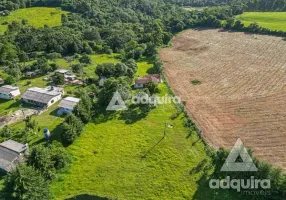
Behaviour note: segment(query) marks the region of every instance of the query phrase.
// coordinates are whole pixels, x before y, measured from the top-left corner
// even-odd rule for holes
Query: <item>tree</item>
[[[12,85],[16,83],[16,79],[12,76],[8,76],[7,78],[6,76],[5,83],[5,84]]]
[[[62,141],[64,144],[69,145],[73,143],[82,132],[84,126],[80,118],[79,118],[73,114],[68,114],[65,119],[64,123],[62,125],[62,130],[63,130],[61,135]]]
[[[91,120],[92,114],[92,102],[86,91],[82,91],[80,97],[81,95],[81,99],[80,101],[76,106],[74,109],[73,113],[85,124],[86,124]]]
[[[62,14],[61,17],[61,23],[64,24],[68,22],[68,18],[66,14]]]
[[[6,199],[23,200],[46,200],[50,199],[50,196],[48,184],[42,176],[40,172],[34,169],[33,167],[22,164],[22,165],[17,166],[17,168],[7,175],[5,179],[3,192],[4,194],[4,198]]]
[[[73,72],[78,74],[82,74],[83,72],[83,68],[82,64],[72,64],[71,67]]]
[[[52,156],[48,148],[47,148],[42,145],[37,145],[39,146],[34,147],[31,152],[28,158],[28,164],[39,170],[46,179],[50,180],[54,178],[55,177],[55,173],[54,162],[52,159]]]
[[[67,151],[61,146],[60,145],[62,144],[57,145],[53,144],[48,148],[50,148],[51,156],[52,161],[54,162],[54,166],[56,170],[59,170],[64,168],[70,164],[71,160],[69,155]]]
[[[26,129],[30,130],[35,131],[37,130],[38,124],[34,119],[33,121],[31,116],[29,116],[23,121],[25,121]]]
[[[62,124],[62,132],[61,137],[63,144],[69,145],[71,144],[77,139],[78,135],[78,134],[73,126],[68,124],[66,122]]]
[[[127,66],[123,63],[117,63],[115,66],[115,76],[118,77],[126,75],[127,71]]]
[[[120,94],[123,100],[127,100],[130,97],[129,84],[126,80],[127,79],[120,78],[116,79],[114,78],[110,78],[105,81],[102,89],[101,90],[99,94],[99,104],[103,105],[104,106],[108,105],[112,98],[115,92],[118,91]]]
[[[86,54],[84,55],[79,59],[80,63],[91,64],[92,62],[91,58],[87,55]]]
[[[65,83],[65,79],[64,74],[59,73],[55,73],[52,78],[52,79],[54,83],[54,84],[59,85],[63,85]]]
[[[151,95],[158,92],[158,90],[159,90],[157,86],[154,82],[150,81],[146,86],[146,89],[147,87]]]

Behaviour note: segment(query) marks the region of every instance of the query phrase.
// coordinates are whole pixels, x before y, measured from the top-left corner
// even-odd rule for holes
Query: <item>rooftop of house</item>
[[[152,82],[156,84],[158,84],[159,83],[161,79],[161,75],[157,74],[152,74],[154,75],[146,75],[142,78],[139,78],[135,80],[135,83],[138,84],[146,84],[150,82]]]
[[[23,144],[17,142],[12,140],[7,140],[9,141],[6,141],[2,143],[0,143],[0,147],[4,147],[17,153],[21,153],[25,151],[27,149],[27,145]]]
[[[20,89],[19,88],[14,86],[8,85],[3,85],[5,86],[1,86],[0,89],[0,93],[4,93],[8,94],[13,91]]]
[[[72,109],[77,105],[80,100],[79,98],[69,97],[64,98],[61,102],[60,101],[59,107],[62,108]]]
[[[7,172],[10,172],[16,165],[18,163],[24,162],[24,160],[21,154],[21,153],[25,153],[28,149],[28,146],[24,144],[19,143],[12,140],[8,140],[0,144],[0,168]]]
[[[34,88],[30,88],[23,93],[22,98],[25,99],[36,101],[36,102],[47,103],[53,98],[57,96],[62,94],[63,90],[63,88],[55,87],[50,87],[44,88],[32,87]]]
[[[57,69],[55,72],[64,74],[70,72],[69,70],[63,69]]]

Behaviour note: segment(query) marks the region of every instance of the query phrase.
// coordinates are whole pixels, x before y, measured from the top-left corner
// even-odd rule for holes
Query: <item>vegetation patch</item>
[[[256,22],[260,27],[267,28],[273,30],[279,30],[286,31],[286,12],[246,12],[236,17],[237,19],[242,21],[243,22],[246,27],[254,22]]]
[[[200,85],[201,83],[201,81],[197,80],[193,80],[190,82],[194,85]]]
[[[0,19],[0,33],[4,33],[7,29],[9,23],[16,21],[22,24],[22,20],[27,20],[27,21],[26,25],[30,25],[37,28],[41,27],[45,27],[43,26],[46,25],[50,27],[59,26],[61,25],[61,14],[64,14],[68,12],[62,10],[58,8],[34,7],[31,7],[33,8],[27,8],[14,11],[11,12],[9,16],[1,16]]]

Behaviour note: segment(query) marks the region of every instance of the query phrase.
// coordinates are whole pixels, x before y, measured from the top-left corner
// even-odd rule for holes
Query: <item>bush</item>
[[[31,200],[46,200],[50,199],[50,195],[49,188],[48,184],[39,171],[30,166],[27,166],[23,164],[20,165],[5,177],[4,188],[1,194],[3,194],[3,197],[0,197],[2,199],[9,199],[26,200],[30,199]]]
[[[68,114],[65,119],[64,123],[62,125],[62,132],[61,137],[63,144],[68,145],[72,144],[82,132],[83,130],[84,125],[80,119],[74,115],[72,114]]]

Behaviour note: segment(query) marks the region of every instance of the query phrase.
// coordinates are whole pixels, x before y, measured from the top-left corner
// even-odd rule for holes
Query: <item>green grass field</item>
[[[246,27],[247,26],[254,22],[256,22],[262,27],[268,28],[272,30],[279,30],[286,31],[286,12],[246,12],[241,15],[237,16],[237,19],[242,20]]]
[[[11,23],[12,21],[16,21],[21,22],[23,18],[28,20],[28,24],[37,28],[42,27],[45,25],[52,27],[61,25],[61,14],[66,13],[68,13],[57,8],[33,7],[34,8],[32,8],[26,8],[11,12],[11,16],[1,16],[0,19],[0,33],[4,33],[7,29],[7,25],[1,25],[5,22],[7,22]]]
[[[133,200],[138,199],[195,199],[199,200],[212,199],[224,200],[229,199],[235,200],[239,199],[236,194],[229,191],[214,191],[209,188],[207,180],[212,172],[211,168],[207,169],[210,163],[210,159],[206,152],[205,145],[195,132],[189,135],[189,130],[183,126],[184,117],[182,114],[174,120],[169,119],[178,111],[172,103],[159,106],[146,115],[140,117],[134,110],[126,111],[125,115],[114,114],[110,115],[99,115],[94,122],[88,124],[83,133],[74,144],[67,148],[73,159],[72,165],[67,171],[60,173],[51,185],[52,199],[57,200],[67,200],[72,197],[84,195],[74,199],[81,200],[90,198],[104,197]],[[64,118],[56,117],[57,103],[46,112],[41,115],[33,117],[38,123],[41,128],[49,128],[55,140],[59,140],[60,126]],[[29,142],[30,146],[44,142],[43,133],[32,134],[16,135],[11,138],[18,141]],[[95,55],[91,57],[95,65],[87,67],[92,74],[97,64],[107,62],[120,62],[115,57],[106,55]],[[152,71],[153,66],[147,59],[143,59],[138,62],[139,69],[137,75],[141,76]],[[167,94],[169,88],[164,84],[160,84],[160,96]],[[17,130],[24,129],[24,121],[10,126]],[[32,85],[43,85],[42,78],[32,79]],[[165,122],[173,127],[166,127],[166,136],[163,137]],[[68,67],[63,59],[59,59],[58,62]],[[19,84],[21,88],[26,87],[24,81]],[[0,189],[4,180],[0,178]],[[127,119],[132,120],[132,124],[127,123]],[[205,164],[199,164],[205,160]]]

